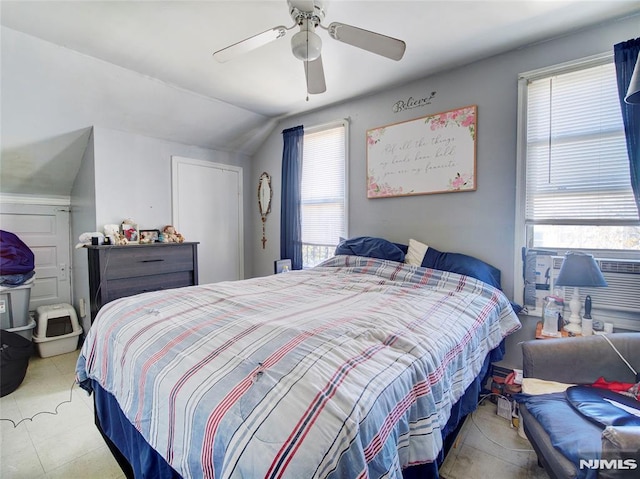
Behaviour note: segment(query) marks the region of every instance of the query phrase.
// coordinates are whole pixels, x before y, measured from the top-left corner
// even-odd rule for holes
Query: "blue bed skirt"
[[[181,477],[145,440],[124,415],[114,397],[97,383],[92,381],[95,409],[95,418],[96,424],[115,458],[128,478],[172,479]],[[403,472],[404,479],[439,479],[438,467],[443,461],[450,444],[455,437],[452,433],[461,426],[462,419],[476,409],[482,387],[489,372],[491,363],[501,360],[504,354],[504,341],[486,357],[480,373],[467,389],[462,397],[452,408],[450,417],[443,431],[443,436],[445,445],[436,462],[407,468]]]

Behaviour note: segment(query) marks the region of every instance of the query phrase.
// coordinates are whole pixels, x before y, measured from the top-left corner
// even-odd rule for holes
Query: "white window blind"
[[[525,219],[526,224],[603,225],[637,224],[638,218],[630,182],[629,167],[613,62],[528,81],[527,89],[526,162],[526,196]]]
[[[638,312],[627,299],[638,297],[638,261],[640,257],[640,228],[631,186],[624,130],[618,94],[613,52],[580,59],[522,74],[519,80],[519,189],[516,219],[515,293],[525,290],[522,271],[524,267],[520,249],[523,245],[534,250],[544,250],[543,258],[552,251],[555,256],[550,273],[552,280],[556,277],[566,251],[583,251],[594,255],[609,285],[605,288],[580,288],[581,299],[590,294],[593,299],[593,319],[612,321],[619,327],[637,330]],[[537,290],[537,303],[549,292]],[[541,261],[536,263],[536,268],[545,270]]]
[[[304,135],[301,195],[301,209],[303,256],[303,267],[311,267],[332,256],[341,236],[346,236],[346,144],[347,124],[342,122],[324,129],[312,130]]]

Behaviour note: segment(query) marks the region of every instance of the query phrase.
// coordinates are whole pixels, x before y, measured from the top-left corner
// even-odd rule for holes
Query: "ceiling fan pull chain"
[[[305,61],[304,62],[305,68],[306,90],[307,90],[306,99],[307,103],[309,100],[309,80],[308,69],[309,47],[309,31],[307,26],[306,35],[306,56],[307,60]]]

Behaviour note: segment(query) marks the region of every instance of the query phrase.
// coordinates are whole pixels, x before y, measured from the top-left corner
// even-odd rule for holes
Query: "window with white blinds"
[[[526,176],[527,182],[526,219],[531,222],[555,223],[600,224],[604,222],[637,222],[638,217],[631,185],[623,122],[620,111],[614,64],[610,63],[532,81],[528,85]]]
[[[640,230],[638,226],[638,214],[631,187],[628,157],[617,89],[615,67],[612,58],[608,57],[578,65],[564,66],[556,70],[524,78],[526,91],[524,171],[526,184],[524,220],[527,227],[527,243],[528,247],[640,250]]]
[[[303,257],[303,267],[312,267],[333,255],[340,238],[347,235],[346,207],[347,189],[346,175],[347,167],[347,121],[342,121],[322,128],[306,130],[304,137],[301,194],[301,210]]]

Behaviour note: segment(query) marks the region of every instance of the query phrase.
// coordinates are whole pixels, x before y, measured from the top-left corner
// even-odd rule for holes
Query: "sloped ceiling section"
[[[404,40],[408,46],[402,61],[396,62],[331,39],[326,31],[318,29],[322,42],[322,58],[327,84],[327,92],[307,98],[303,65],[291,53],[291,39],[296,30],[286,0],[54,1],[2,0],[0,21],[4,26],[168,83],[210,98],[214,98],[269,117],[291,114],[317,108],[421,78],[434,73],[627,14],[639,8],[638,0],[408,0],[313,0],[325,6],[325,26],[336,20]],[[214,60],[212,52],[279,25],[294,28],[281,38],[222,64]]]
[[[48,1],[0,1],[1,41],[2,157],[0,186],[3,193],[68,195],[74,167],[78,166],[88,129],[99,126],[210,149],[227,150],[251,156],[281,118],[375,92],[607,20],[640,11],[638,0],[555,0],[462,1],[440,0],[321,0],[327,13],[324,24],[340,21],[407,41],[407,51],[399,63],[330,39],[326,31],[319,31],[323,42],[322,54],[327,86],[326,93],[307,97],[303,65],[291,53],[290,41],[295,29],[282,38],[221,65],[212,58],[212,52],[278,25],[293,26],[286,0]]]
[[[212,149],[243,151],[258,146],[273,124],[263,115],[185,90],[141,74],[7,28],[2,26],[1,130],[2,140],[2,172],[0,186],[2,193],[69,195],[88,137],[87,131],[95,125]]]
[[[68,196],[71,190],[83,156],[91,131],[90,127],[79,130],[36,141],[19,146],[15,146],[2,149],[2,173],[0,177],[0,192],[7,194],[34,194],[48,196]]]

